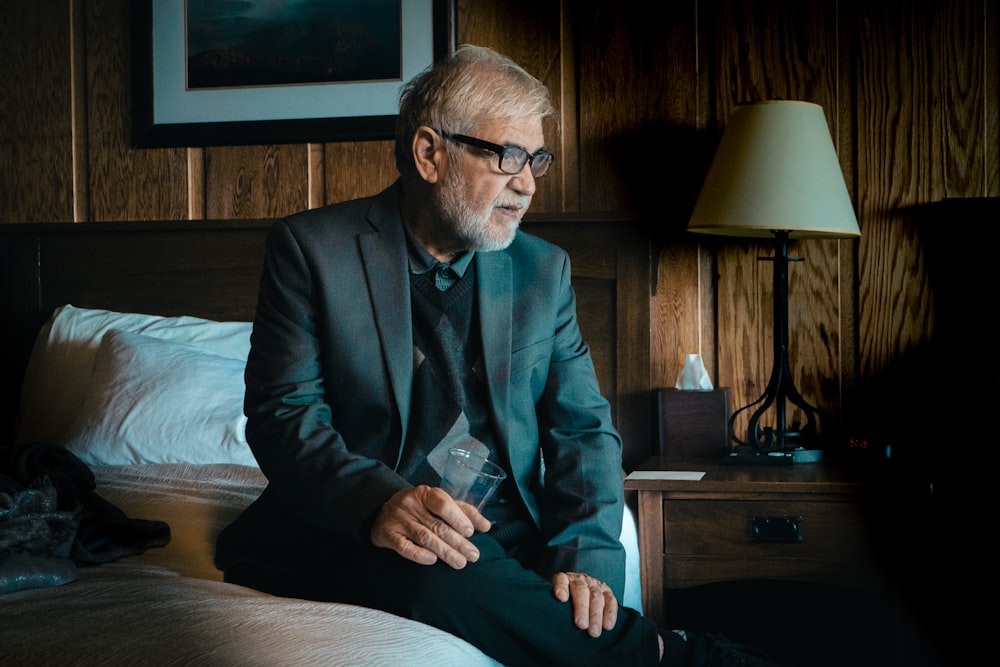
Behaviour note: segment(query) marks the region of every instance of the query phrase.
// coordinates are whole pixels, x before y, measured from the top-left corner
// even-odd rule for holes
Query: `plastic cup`
[[[449,493],[454,500],[468,503],[480,511],[506,477],[506,472],[500,467],[487,459],[462,449],[454,448],[449,450],[449,454],[443,474],[440,487]]]

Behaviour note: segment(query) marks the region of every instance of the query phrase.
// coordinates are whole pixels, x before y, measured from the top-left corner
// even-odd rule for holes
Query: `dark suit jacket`
[[[270,232],[246,375],[247,438],[270,484],[257,504],[271,504],[273,516],[300,522],[311,531],[334,531],[361,540],[365,522],[394,492],[410,484],[394,471],[410,420],[413,357],[407,251],[397,184],[376,196],[300,213],[276,223]],[[544,241],[519,231],[509,249],[475,254],[485,367],[497,446],[508,454],[514,484],[548,545],[538,568],[545,577],[557,571],[581,571],[605,580],[621,599],[624,586],[624,557],[619,538],[623,513],[621,442],[611,422],[609,405],[599,392],[590,354],[578,328],[567,253]],[[266,539],[268,527],[258,526],[258,538]]]

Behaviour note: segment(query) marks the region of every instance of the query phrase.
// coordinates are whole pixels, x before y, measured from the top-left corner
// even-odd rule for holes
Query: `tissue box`
[[[683,459],[727,456],[732,451],[728,431],[728,422],[730,415],[730,390],[727,386],[709,390],[680,390],[673,388],[662,388],[655,390],[655,409],[658,421],[658,452],[660,456],[675,459]]]

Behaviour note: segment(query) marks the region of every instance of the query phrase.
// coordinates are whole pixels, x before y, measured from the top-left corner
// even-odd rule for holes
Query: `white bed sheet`
[[[99,494],[133,518],[165,520],[173,531],[170,544],[117,562],[81,569],[79,580],[68,585],[21,591],[0,596],[0,665],[150,665],[271,666],[281,665],[477,667],[499,667],[497,663],[466,642],[430,626],[379,611],[344,604],[312,602],[275,597],[224,582],[212,561],[216,534],[260,494],[266,480],[257,468],[237,465],[150,464],[130,466],[93,466]]]

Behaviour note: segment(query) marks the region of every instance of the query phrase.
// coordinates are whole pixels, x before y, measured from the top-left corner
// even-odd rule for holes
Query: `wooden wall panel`
[[[358,197],[376,194],[396,180],[398,173],[395,164],[393,141],[372,141],[370,142],[347,142],[329,143],[325,145],[325,173],[323,180],[325,187],[325,203],[334,203]]]
[[[307,144],[284,145],[213,147],[205,148],[205,214],[208,219],[272,218],[287,215],[307,208],[309,204],[308,184],[309,153]]]
[[[189,187],[187,153],[184,148],[135,150],[131,144],[131,43],[130,2],[126,0],[111,0],[104,2],[78,0],[74,3],[85,8],[85,33],[79,36],[86,44],[86,67],[85,114],[82,124],[86,133],[85,150],[79,153],[87,161],[76,166],[86,174],[88,206],[79,212],[76,221],[183,219],[188,218],[190,192]]]
[[[862,375],[872,377],[888,371],[894,361],[929,340],[932,330],[931,296],[924,276],[923,253],[913,225],[908,223],[906,208],[942,196],[944,183],[934,183],[933,174],[941,159],[940,135],[929,109],[941,103],[934,89],[938,55],[931,40],[920,38],[933,33],[933,1],[883,0],[862,5],[857,18],[858,152],[859,208],[864,224],[859,248],[860,264],[860,362]]]
[[[848,402],[853,417],[868,425],[886,418],[889,403],[906,404],[890,394],[895,388],[916,395],[920,383],[933,381],[934,369],[926,364],[942,324],[937,317],[935,277],[929,262],[936,249],[928,245],[928,238],[940,237],[941,230],[921,230],[920,209],[943,198],[997,196],[996,165],[1000,151],[997,134],[997,24],[995,3],[963,0],[949,2],[885,0],[860,6],[856,19],[859,210],[863,220],[863,235],[859,246],[858,395]]]
[[[574,29],[580,110],[580,210],[585,211],[629,210],[645,221],[654,246],[655,284],[650,287],[650,386],[671,386],[686,353],[701,353],[712,368],[715,356],[714,317],[700,306],[713,303],[712,280],[704,291],[699,276],[706,258],[695,243],[679,241],[709,162],[710,141],[706,141],[706,123],[709,113],[707,53],[699,38],[697,9],[704,3],[663,3],[647,5],[587,1],[574,3],[564,20]]]
[[[582,211],[629,211],[683,228],[702,179],[704,158],[698,151],[698,123],[701,116],[695,12],[696,2],[647,4],[585,0],[573,4],[580,112],[580,174]]]
[[[71,221],[73,214],[72,120],[70,99],[71,81],[71,19],[69,2],[54,0],[7,0],[0,11],[0,189],[0,223],[34,220]]]
[[[982,27],[984,40],[984,92],[985,120],[983,132],[980,140],[983,145],[986,162],[985,173],[985,195],[996,197],[1000,196],[1000,3],[984,0],[985,14]],[[956,67],[965,65],[961,63],[955,63]]]
[[[737,409],[757,399],[767,386],[773,362],[771,330],[773,319],[772,265],[758,260],[757,257],[773,255],[773,250],[766,244],[735,239],[717,246],[718,295],[717,312],[719,331],[718,365],[719,369],[717,385],[731,387],[732,409]],[[747,421],[745,416],[736,422],[737,433],[744,433]],[[797,369],[802,361],[796,360]]]
[[[678,241],[655,246],[652,261],[656,270],[651,301],[651,360],[650,379],[652,387],[673,387],[687,354],[700,354],[714,384],[719,383],[716,353],[714,267],[711,255],[702,251],[697,241]]]
[[[717,136],[713,117],[714,41],[704,28],[714,23],[715,9],[710,2],[674,5],[661,27],[669,58],[661,103],[664,124],[662,146],[668,159],[663,174],[670,185],[663,193],[670,205],[650,206],[644,215],[659,229],[653,233],[657,278],[651,332],[652,387],[672,387],[689,353],[700,353],[715,387],[720,385],[718,368],[717,271],[713,254],[695,239],[680,236],[693,209],[710,162]],[[662,191],[655,183],[646,185],[650,191]]]
[[[932,3],[927,8],[927,19],[930,24],[930,51],[933,55],[929,85],[930,111],[938,106],[951,112],[926,114],[931,130],[929,137],[933,145],[930,163],[935,166],[935,172],[930,174],[932,200],[986,195],[984,190],[988,166],[983,131],[985,127],[985,57],[984,12],[988,3],[978,0],[955,0],[947,3]]]

